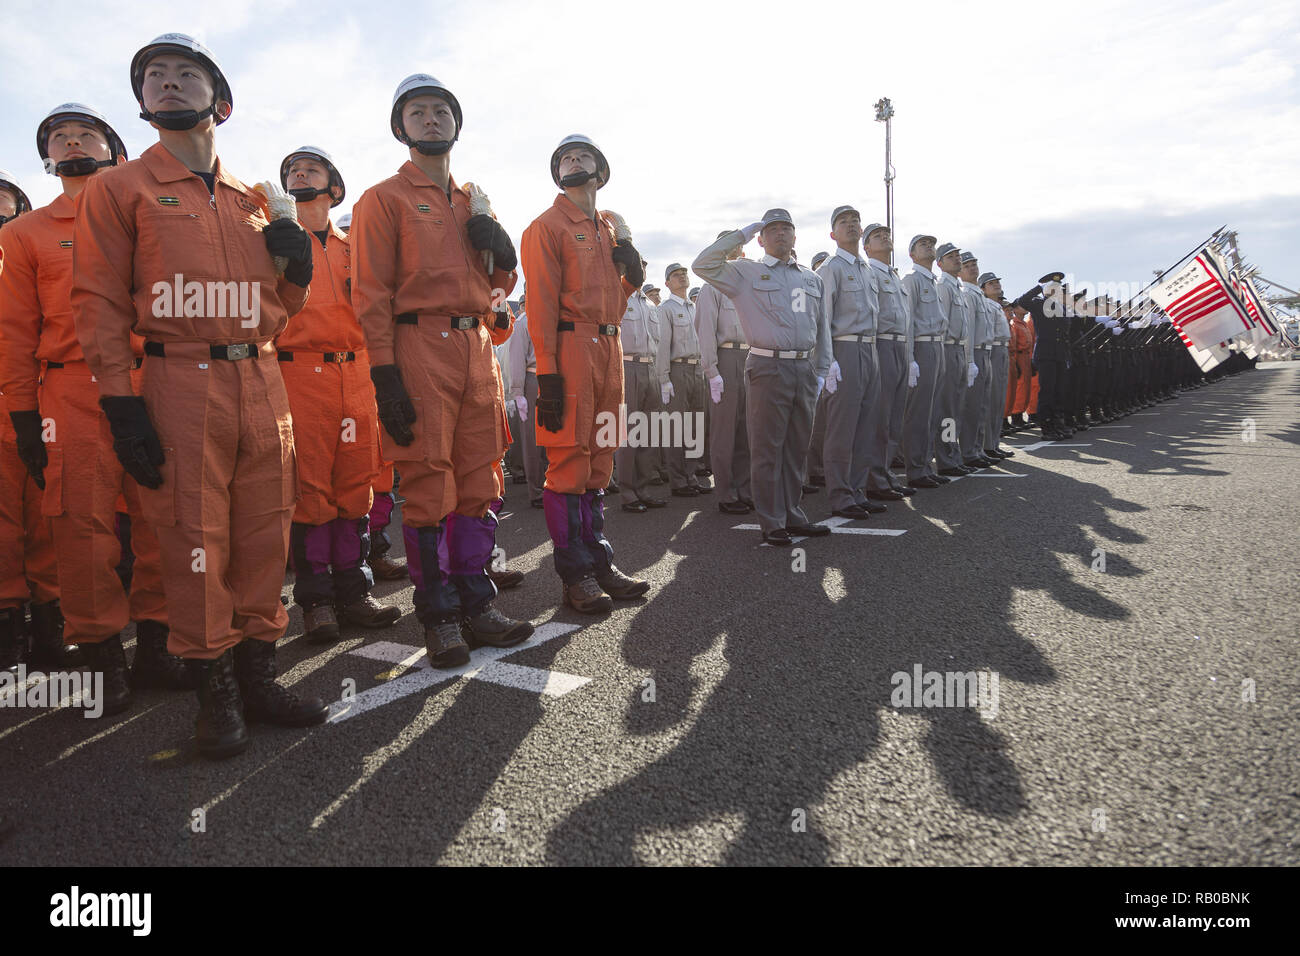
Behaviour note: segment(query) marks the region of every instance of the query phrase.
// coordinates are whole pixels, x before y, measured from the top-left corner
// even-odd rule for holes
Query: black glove
[[[414,435],[410,427],[416,420],[415,410],[402,381],[399,369],[395,364],[372,366],[371,375],[376,391],[376,397],[379,419],[397,445],[408,446],[414,441]]]
[[[478,214],[468,220],[466,228],[472,245],[476,250],[492,250],[495,268],[509,272],[514,270],[517,264],[517,254],[508,234],[498,221],[486,214]]]
[[[43,471],[48,463],[47,453],[42,437],[42,419],[39,411],[35,410],[9,412],[17,436],[17,450],[20,459],[39,488],[43,490],[45,486]]]
[[[308,287],[313,273],[313,261],[310,236],[300,225],[289,219],[281,218],[272,221],[262,230],[268,251],[273,256],[286,257],[289,261],[285,271],[285,279],[304,288]]]
[[[625,277],[629,283],[639,288],[644,281],[645,276],[640,255],[629,240],[620,240],[612,251],[613,262],[625,266]]]
[[[159,438],[149,418],[144,400],[136,396],[110,396],[100,398],[100,404],[108,419],[114,440],[114,451],[124,468],[141,486],[156,490],[163,483],[158,467],[164,463],[165,458]]]
[[[539,395],[536,406],[536,419],[546,431],[559,432],[563,425],[564,399],[564,381],[562,376],[558,374],[538,375]]]

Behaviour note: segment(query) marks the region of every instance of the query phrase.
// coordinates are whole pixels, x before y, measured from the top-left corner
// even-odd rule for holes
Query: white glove
[[[824,388],[826,383],[825,377],[821,376],[817,376],[817,394],[820,395]]]
[[[908,387],[911,388],[916,386],[919,380],[919,365],[914,361],[910,363],[908,378]]]
[[[673,386],[671,382],[666,382],[661,385],[661,396],[663,405],[669,404],[670,400],[674,397],[675,393]]]
[[[1111,328],[1112,334],[1117,335],[1121,334],[1125,330],[1122,328],[1117,326]]]
[[[752,240],[756,234],[762,230],[762,222],[754,222],[739,230],[742,234],[746,243]]]
[[[1094,317],[1094,321],[1100,324],[1109,324],[1110,320],[1109,316],[1103,316],[1099,315]]]
[[[724,382],[721,374],[709,379],[708,383],[710,390],[711,399],[714,404],[719,404],[724,390]]]
[[[828,394],[834,394],[837,389],[838,385],[842,380],[842,373],[837,361],[833,360],[825,381],[825,389]]]
[[[968,376],[968,388],[973,387],[973,385],[978,376],[978,366],[974,363],[970,363],[967,370]]]
[[[522,396],[518,396],[514,400],[521,422],[526,422],[528,417],[528,406],[527,399]]]

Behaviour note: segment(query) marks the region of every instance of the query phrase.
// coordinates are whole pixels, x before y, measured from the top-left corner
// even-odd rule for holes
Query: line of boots
[[[620,571],[612,562],[613,547],[604,535],[604,490],[589,490],[582,494],[566,494],[545,489],[543,493],[544,514],[553,546],[555,566],[562,582],[562,602],[580,613],[597,614],[611,611],[615,600],[634,600],[649,591],[649,581],[632,579]]]

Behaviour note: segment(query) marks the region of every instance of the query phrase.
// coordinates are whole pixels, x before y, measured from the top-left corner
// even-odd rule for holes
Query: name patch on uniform
[[[73,240],[60,240],[59,244],[61,248],[73,248]]]
[[[169,206],[179,206],[180,201],[177,197],[165,196],[156,197],[160,205]]]
[[[586,241],[586,235],[581,233],[577,233],[579,234],[575,234],[575,239],[579,241]]]
[[[238,206],[246,212],[253,214],[260,211],[260,207],[253,201],[241,195],[236,197],[236,202]]]
[[[423,213],[427,213],[431,211],[431,208],[428,204],[420,203],[416,207],[418,211]]]
[[[765,281],[770,279],[771,278],[770,274],[761,274],[760,279]]]

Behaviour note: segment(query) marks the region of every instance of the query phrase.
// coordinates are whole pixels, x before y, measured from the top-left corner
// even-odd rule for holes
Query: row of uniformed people
[[[198,750],[212,758],[246,748],[248,722],[309,725],[328,716],[323,701],[298,696],[276,682],[275,644],[288,623],[279,583],[290,553],[310,634],[336,632],[335,605],[356,623],[385,627],[398,613],[370,599],[366,539],[379,490],[400,472],[405,550],[430,661],[441,668],[464,664],[471,645],[512,646],[532,634],[532,624],[502,615],[489,569],[502,493],[501,457],[507,447],[505,397],[493,345],[508,339],[514,317],[497,303],[517,282],[515,247],[481,196],[450,177],[449,154],[463,126],[459,102],[437,79],[420,73],[400,84],[387,119],[410,157],[395,176],[367,190],[354,209],[350,238],[329,224],[328,209],[343,197],[342,176],[324,151],[304,147],[285,157],[280,179],[297,204],[288,214],[225,171],[217,155],[214,130],[232,114],[231,87],[211,52],[183,34],[166,34],[142,48],[131,64],[133,91],[160,141],[133,163],[105,117],[77,103],[50,114],[38,138],[65,190],[52,206],[20,216],[0,229],[4,392],[13,433],[4,436],[5,520],[17,529],[4,552],[4,622],[13,623],[29,597],[44,609],[60,598],[67,627],[55,644],[77,644],[105,679],[105,714],[126,709],[134,686],[198,687]],[[639,252],[593,204],[609,165],[589,138],[572,135],[552,155],[550,175],[562,192],[524,235],[523,257],[543,294],[533,308],[539,389],[537,434],[551,452],[543,497],[566,604],[598,613],[649,588],[617,570],[604,529],[602,500],[614,451],[592,447],[596,416],[623,390],[616,335],[623,302],[644,279]],[[215,312],[178,280],[174,300],[159,297],[176,276],[254,291],[256,308]],[[115,508],[120,497],[133,516],[131,594],[116,579]],[[43,528],[52,530],[56,570],[27,559]],[[137,622],[137,661],[129,680],[121,633],[130,619]]]

